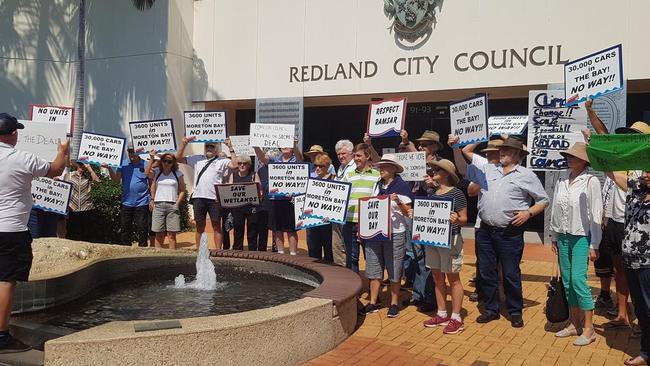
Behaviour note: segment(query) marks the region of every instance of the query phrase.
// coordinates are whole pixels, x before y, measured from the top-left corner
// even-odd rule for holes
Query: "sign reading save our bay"
[[[185,132],[185,136],[196,138],[191,142],[224,142],[227,136],[226,129],[226,111],[184,111]]]
[[[287,199],[293,196],[305,193],[307,188],[307,182],[309,178],[309,163],[268,163],[269,189],[268,196],[269,200]]]
[[[371,103],[369,107],[367,132],[370,137],[382,137],[399,136],[401,131],[403,128],[405,120],[407,99],[405,98],[401,98],[399,99],[385,100]]]
[[[476,94],[478,95],[456,102],[450,104],[450,111],[451,133],[460,139],[457,146],[464,146],[470,144],[479,143],[488,140],[488,129],[487,122],[488,118],[487,99],[487,94]]]
[[[451,241],[451,232],[450,215],[453,204],[453,200],[444,198],[430,199],[416,198],[414,201],[412,242],[416,244],[449,248]]]
[[[259,188],[258,183],[254,182],[249,182],[245,183],[225,184],[220,184],[214,185],[219,203],[222,208],[235,208],[245,206],[250,204],[254,206],[259,205],[260,201]]]
[[[38,177],[34,179],[33,178],[31,191],[33,202],[34,200],[33,207],[63,215],[66,215],[71,194],[72,184],[64,181],[60,181],[45,177]]]
[[[392,236],[391,209],[391,205],[390,196],[384,195],[385,196],[368,197],[359,199],[358,222],[359,238],[366,240],[390,240]]]

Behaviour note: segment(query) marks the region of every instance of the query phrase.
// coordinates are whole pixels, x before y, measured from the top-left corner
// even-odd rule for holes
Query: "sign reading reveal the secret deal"
[[[404,125],[407,105],[406,98],[401,98],[399,99],[395,99],[376,102],[371,103],[369,107],[367,130],[368,135],[371,137],[384,137],[399,136]]]
[[[77,162],[99,165],[107,165],[113,167],[120,167],[123,160],[125,138],[82,132],[81,140]]]
[[[196,137],[192,142],[224,142],[227,136],[226,129],[226,111],[184,111],[185,135],[188,137]]]
[[[254,123],[250,125],[250,146],[263,148],[267,147],[278,148],[290,148],[294,146],[295,129],[294,125],[284,124],[268,124]]]
[[[418,152],[396,153],[392,154],[404,169],[404,170],[400,175],[404,181],[421,181],[425,179],[426,175],[426,154],[423,150]]]
[[[304,194],[293,197],[294,209],[294,215],[295,229],[300,230],[316,226],[328,225],[329,223],[324,222],[322,219],[307,217],[303,214],[303,208],[305,200],[305,195]]]
[[[486,94],[477,94],[476,96],[450,104],[450,111],[451,133],[460,138],[457,146],[462,146],[470,144],[483,142],[488,140],[487,118],[488,114],[487,102],[487,98]]]
[[[177,150],[172,119],[160,119],[162,120],[138,121],[130,122],[129,125],[131,135],[131,139],[136,153],[142,155],[146,155],[152,148],[158,152],[173,152]]]
[[[327,221],[344,224],[351,188],[351,183],[326,180],[315,178],[310,178],[307,184],[307,188],[305,196],[305,203],[303,209],[303,214],[308,217],[322,219]]]
[[[307,182],[309,178],[309,163],[270,163],[268,166],[269,188],[268,196],[270,200],[286,199],[293,196],[305,193],[307,188]]]
[[[66,133],[70,136],[72,136],[74,127],[74,108],[72,107],[41,105],[30,105],[30,119],[34,122],[52,122],[65,124]]]
[[[453,200],[440,198],[434,199],[424,199],[418,198],[414,200],[412,242],[416,244],[449,248],[451,241],[451,229],[450,216],[453,204]]]
[[[391,239],[392,230],[390,209],[391,207],[390,196],[386,196],[368,197],[359,199],[358,221],[359,223],[359,237],[368,240],[387,240]]]
[[[64,181],[60,181],[45,177],[37,177],[32,180],[32,186],[31,191],[33,202],[33,207],[63,215],[66,215],[72,188],[72,184]]]
[[[622,47],[620,44],[601,51],[582,57],[564,64],[565,90],[566,105],[571,106],[587,100],[587,98],[593,98],[622,89],[624,85],[623,77],[622,56]]]
[[[248,183],[224,184],[219,184],[215,185],[215,188],[219,203],[222,208],[235,208],[245,206],[249,204],[256,206],[260,204],[260,200],[258,184],[255,182],[246,182]]]
[[[16,149],[32,153],[41,158],[50,162],[54,161],[57,154],[57,147],[59,139],[62,143],[66,138],[66,125],[62,123],[24,121],[18,121],[24,125],[24,129],[20,130],[16,145]]]

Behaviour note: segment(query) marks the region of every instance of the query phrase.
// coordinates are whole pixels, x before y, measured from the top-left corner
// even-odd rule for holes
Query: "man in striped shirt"
[[[343,228],[343,234],[346,250],[346,267],[357,273],[359,272],[359,262],[360,242],[358,238],[358,199],[371,196],[374,188],[379,178],[379,171],[372,167],[370,157],[370,146],[364,143],[355,145],[353,158],[356,165],[355,169],[347,171],[342,181],[351,183],[352,185],[346,218],[346,222]]]

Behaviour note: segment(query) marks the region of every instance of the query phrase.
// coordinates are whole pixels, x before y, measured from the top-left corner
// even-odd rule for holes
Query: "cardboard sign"
[[[139,121],[129,122],[129,126],[131,135],[131,139],[136,153],[143,155],[147,155],[149,151],[153,149],[159,152],[174,152],[177,150],[174,131],[173,123],[172,119],[160,119],[162,120]]]
[[[26,127],[18,131],[18,138],[15,149],[29,152],[47,161],[52,162],[56,158],[57,152],[57,148],[59,140],[62,142],[66,139],[67,127],[65,123],[37,122],[21,120],[20,122]]]
[[[650,171],[650,134],[618,134],[614,135],[592,135],[587,146],[587,151],[591,165],[594,170],[607,172],[614,171],[641,170],[646,171]]]
[[[499,135],[503,134],[512,135],[521,135],[526,128],[528,124],[528,116],[524,115],[525,116],[494,116],[488,118],[488,123],[489,131],[490,135]]]
[[[620,44],[569,62],[564,65],[565,89],[566,105],[571,106],[587,100],[587,98],[594,98],[623,88],[622,46]]]
[[[407,98],[401,98],[399,99],[386,100],[371,103],[369,107],[367,128],[367,132],[370,137],[384,137],[399,136],[404,126],[406,112]]]
[[[306,229],[311,227],[327,225],[330,223],[326,223],[321,219],[306,217],[303,213],[303,208],[305,199],[305,195],[304,194],[293,197],[294,209],[294,215],[295,229],[298,230]]]
[[[315,178],[310,178],[307,183],[307,188],[305,196],[305,203],[303,209],[303,214],[308,217],[322,219],[326,219],[331,222],[344,224],[346,215],[351,188],[351,183],[326,180]]]
[[[561,89],[544,91],[529,91],[529,100],[528,150],[530,153],[527,157],[527,166],[533,170],[546,171],[561,170],[567,168],[566,159],[559,153],[566,150],[577,141],[584,141],[581,130],[587,129],[587,119],[586,110],[581,106],[567,106],[564,102]]]
[[[219,203],[222,208],[233,208],[242,207],[250,204],[255,206],[260,204],[261,199],[259,192],[258,184],[255,182],[249,182],[247,183],[223,184],[216,184],[215,189]]]
[[[285,124],[265,124],[255,123],[250,125],[250,146],[264,148],[264,147],[281,148],[287,147],[291,149],[294,145],[295,128],[293,125]]]
[[[66,216],[72,189],[72,184],[64,181],[60,181],[45,177],[38,177],[32,180],[31,194],[34,202],[33,207],[63,215]]]
[[[68,136],[72,136],[74,127],[74,107],[41,105],[30,105],[30,120],[34,122],[49,122],[62,123],[66,124],[66,132]]]
[[[272,163],[268,165],[269,187],[268,196],[270,200],[286,199],[293,196],[306,193],[307,186],[307,182],[309,178],[309,163]]]
[[[450,216],[453,205],[453,200],[440,198],[432,199],[416,198],[414,201],[412,242],[416,244],[449,248],[451,244],[451,229]]]
[[[250,135],[236,135],[229,137],[233,148],[237,156],[256,156],[255,152],[253,148],[250,143]],[[226,151],[230,152],[226,149],[222,151]]]
[[[112,167],[120,167],[123,161],[125,138],[82,132],[81,140],[77,162],[92,164],[101,166],[105,164]]]
[[[390,240],[392,237],[391,212],[391,205],[390,196],[386,196],[368,197],[359,199],[358,221],[359,233],[360,238],[368,240]]]
[[[422,151],[417,152],[412,152],[392,154],[404,169],[404,170],[400,175],[404,181],[423,181],[427,175],[426,172],[426,153]]]
[[[450,104],[450,110],[451,132],[453,135],[458,136],[460,140],[457,146],[464,146],[470,144],[479,143],[488,140],[487,118],[488,114],[487,103],[487,98],[486,94],[478,94],[476,96]]]
[[[226,127],[226,122],[227,120],[225,111],[185,111],[184,113],[185,133],[186,137],[196,137],[192,142],[198,143],[211,142],[224,142],[227,136]]]

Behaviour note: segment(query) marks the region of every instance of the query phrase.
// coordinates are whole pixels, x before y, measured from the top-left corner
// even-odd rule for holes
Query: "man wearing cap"
[[[31,186],[33,178],[46,176],[52,178],[61,174],[67,162],[67,157],[69,146],[69,141],[59,142],[57,148],[57,154],[53,162],[49,163],[31,153],[17,150],[15,146],[18,140],[18,130],[25,127],[14,117],[5,113],[0,113],[0,159],[4,172],[0,176],[0,198],[2,210],[0,210],[0,353],[23,352],[31,348],[9,334],[9,323],[12,307],[12,303],[16,281],[27,281],[32,263],[33,258],[31,245],[32,238],[27,227],[27,223],[32,205]]]
[[[499,263],[502,267],[504,291],[506,298],[506,306],[513,327],[522,327],[524,323],[522,318],[523,300],[520,265],[524,245],[523,236],[525,223],[534,216],[543,212],[549,201],[543,186],[535,174],[529,169],[519,165],[520,160],[528,154],[521,140],[510,137],[499,146],[499,164],[477,164],[478,171],[476,176],[470,177],[471,181],[481,186],[481,194],[479,202],[479,214],[481,225],[476,234],[479,262],[479,271],[481,279],[481,290],[486,311],[476,320],[480,323],[486,323],[499,318],[499,281],[497,269]],[[535,203],[530,205],[531,198]]]
[[[318,156],[323,154],[328,155],[324,151],[321,145],[312,145],[308,151],[304,152],[304,156],[308,157],[311,163],[310,166],[310,177],[316,177],[314,162]],[[331,163],[328,169],[328,174],[336,175],[336,171],[333,165]]]

